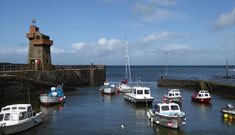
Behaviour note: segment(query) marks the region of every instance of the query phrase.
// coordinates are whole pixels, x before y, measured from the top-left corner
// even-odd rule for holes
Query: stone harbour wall
[[[16,97],[23,96],[28,93],[28,89],[30,92],[30,94],[36,95],[40,93],[40,91],[47,89],[50,89],[50,87],[60,85],[58,84],[63,84],[65,90],[73,89],[78,87],[89,86],[100,86],[105,81],[106,77],[105,72],[105,68],[98,69],[96,68],[90,68],[86,69],[61,69],[50,71],[32,71],[34,70],[28,71],[1,71],[0,74],[0,98],[6,96]]]

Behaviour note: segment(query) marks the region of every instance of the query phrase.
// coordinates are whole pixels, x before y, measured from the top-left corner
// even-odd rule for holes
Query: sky
[[[26,37],[26,33],[29,32],[29,28],[32,23],[32,18],[36,19],[35,25],[39,28],[41,33],[48,35],[53,42],[51,49],[52,64],[57,65],[67,64],[72,65],[102,64],[109,65],[125,65],[125,37],[127,37],[128,51],[129,53],[130,65],[225,65],[227,60],[230,65],[235,65],[235,0],[39,0],[0,0],[0,62],[23,63],[27,63],[29,41]]]

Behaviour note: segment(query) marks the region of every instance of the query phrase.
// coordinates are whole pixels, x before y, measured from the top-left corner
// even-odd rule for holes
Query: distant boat
[[[151,109],[147,111],[147,117],[150,121],[163,126],[176,129],[181,127],[186,124],[186,120],[185,113],[181,111],[179,105],[175,103],[158,103],[153,105],[153,109]]]
[[[154,99],[155,98],[151,96],[151,93],[150,88],[146,87],[138,86],[134,86],[136,87],[132,87],[132,92],[130,93],[124,93],[124,99],[133,103],[152,103]]]
[[[126,79],[124,80],[120,83],[118,85],[116,88],[118,92],[126,93],[130,93],[131,92],[131,88],[128,84],[128,80]]]
[[[163,96],[163,100],[167,101],[168,102],[172,102],[181,103],[182,99],[181,92],[180,93],[179,89],[171,89],[168,93],[168,94]]]
[[[36,113],[34,113],[32,109],[31,104],[12,104],[14,105],[9,105],[2,108],[0,114],[0,134],[13,134],[24,131],[37,125],[41,123],[42,121],[42,112]]]
[[[114,84],[110,84],[106,81],[103,83],[105,84],[100,87],[100,91],[104,94],[107,94],[112,95],[116,93],[116,89]]]
[[[121,81],[116,88],[118,92],[127,93],[127,92],[131,92],[131,87],[132,86],[128,85],[128,78],[129,76],[130,83],[131,85],[131,74],[130,70],[129,57],[128,52],[127,39],[125,42],[126,49],[125,47],[125,80]]]
[[[221,111],[223,114],[224,118],[235,119],[235,109],[233,105],[232,104],[228,104],[223,108],[222,107]]]
[[[210,93],[206,90],[200,90],[199,92],[192,95],[191,97],[192,101],[194,101],[202,103],[210,103],[211,99]]]
[[[47,105],[62,103],[64,102],[66,97],[65,96],[63,92],[63,89],[61,85],[56,86],[58,87],[51,87],[51,90],[49,92],[43,93],[40,94],[39,99],[42,104]]]
[[[229,71],[234,72],[235,72],[235,69],[229,69]]]

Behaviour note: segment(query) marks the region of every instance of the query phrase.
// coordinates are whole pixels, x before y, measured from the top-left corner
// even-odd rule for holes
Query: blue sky
[[[27,63],[28,47],[28,40],[25,35],[29,30],[31,24],[32,18],[36,18],[36,26],[40,27],[40,32],[50,36],[54,43],[51,49],[53,64],[91,64],[122,65],[124,63],[125,35],[127,38],[129,50],[130,65],[164,65],[166,60],[168,65],[224,65],[228,59],[229,64],[235,64],[235,0],[39,0],[0,0],[0,62]]]

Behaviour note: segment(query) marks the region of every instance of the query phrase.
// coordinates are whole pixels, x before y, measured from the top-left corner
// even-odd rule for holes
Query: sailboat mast
[[[125,79],[128,79],[128,58],[127,45],[127,39],[125,36]]]
[[[125,55],[127,63],[126,68],[128,68],[128,73],[130,81],[130,86],[132,87],[131,73],[129,60],[128,47],[127,41],[127,37],[125,37],[125,38],[126,52],[125,50],[126,54],[126,57]]]

